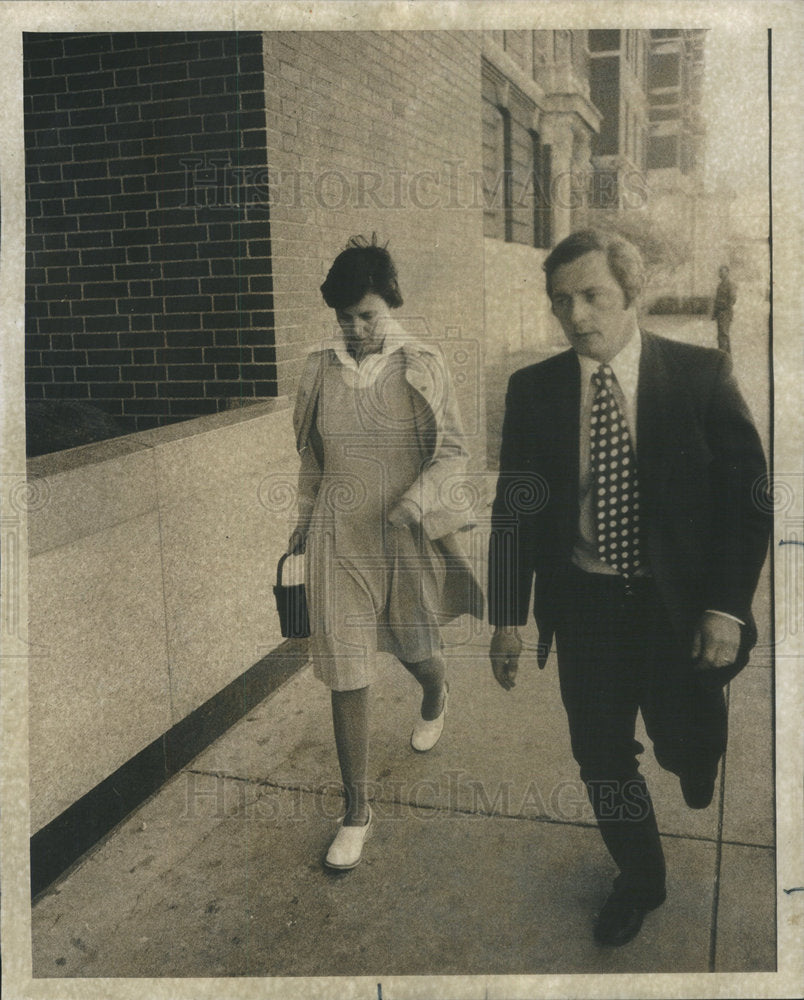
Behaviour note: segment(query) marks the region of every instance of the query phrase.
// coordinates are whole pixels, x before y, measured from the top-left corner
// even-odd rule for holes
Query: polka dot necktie
[[[592,407],[590,461],[594,482],[594,502],[598,556],[617,572],[629,579],[640,566],[640,525],[638,480],[635,454],[626,418],[620,411],[614,391],[616,378],[610,366],[602,363],[592,377],[595,393]]]

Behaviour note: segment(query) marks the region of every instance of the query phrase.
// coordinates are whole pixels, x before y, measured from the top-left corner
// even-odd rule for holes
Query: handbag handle
[[[290,553],[285,551],[279,559],[277,566],[276,574],[277,586],[280,587],[282,586],[282,575],[284,564],[287,559],[290,555]]]

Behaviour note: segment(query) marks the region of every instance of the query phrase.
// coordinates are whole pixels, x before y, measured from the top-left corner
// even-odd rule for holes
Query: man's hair
[[[362,236],[352,236],[345,248],[335,259],[320,290],[327,305],[336,310],[345,309],[357,303],[369,292],[380,296],[391,309],[402,305],[403,301],[398,284],[396,268],[386,245],[378,246],[375,232],[370,241]]]
[[[557,244],[545,260],[543,266],[546,276],[547,293],[552,299],[552,278],[557,268],[573,261],[590,252],[598,251],[605,254],[610,271],[622,289],[627,307],[642,293],[645,281],[645,271],[640,251],[631,243],[617,234],[595,229],[588,229],[574,232]]]

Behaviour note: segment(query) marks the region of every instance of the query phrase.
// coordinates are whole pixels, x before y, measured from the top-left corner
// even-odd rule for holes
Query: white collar
[[[608,362],[626,399],[631,400],[635,398],[637,390],[642,344],[641,334],[638,329],[617,355]],[[583,377],[583,384],[588,385],[594,372],[598,369],[600,362],[592,358],[582,355],[578,355]]]
[[[386,321],[386,330],[381,350],[365,356],[360,363],[348,352],[342,335],[336,336],[324,346],[332,350],[344,370],[359,374],[361,383],[365,380],[373,381],[390,356],[412,342],[411,338],[400,324],[390,316]]]

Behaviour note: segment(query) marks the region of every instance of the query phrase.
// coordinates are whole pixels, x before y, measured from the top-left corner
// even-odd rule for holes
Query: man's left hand
[[[695,668],[699,670],[715,669],[731,665],[736,660],[741,638],[741,628],[738,622],[724,615],[707,612],[703,614],[693,637],[692,658]]]

